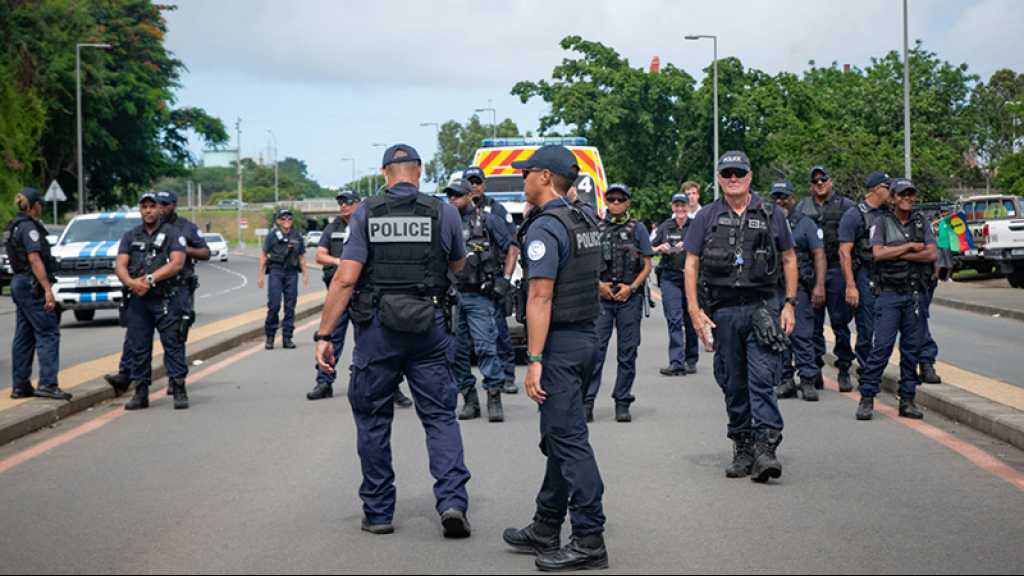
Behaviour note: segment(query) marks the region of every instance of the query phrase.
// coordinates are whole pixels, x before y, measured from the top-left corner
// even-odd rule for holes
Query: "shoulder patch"
[[[183,247],[187,246],[187,244],[186,240],[184,236],[179,236],[178,240],[179,244]]]
[[[36,230],[30,230],[29,235],[30,239],[34,242],[39,242],[40,237],[38,231]]]
[[[817,235],[820,241],[824,239],[824,234],[822,229],[818,227],[817,231]]]
[[[544,257],[546,253],[546,246],[541,240],[534,240],[528,245],[527,252],[529,259],[534,261],[538,261]]]
[[[514,221],[513,217],[511,213],[506,212],[506,214],[505,218],[506,222],[510,224],[514,223]]]

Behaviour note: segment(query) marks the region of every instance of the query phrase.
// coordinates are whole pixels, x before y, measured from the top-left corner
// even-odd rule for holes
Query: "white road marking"
[[[221,271],[237,277],[241,279],[241,283],[237,285],[219,292],[203,294],[199,296],[200,299],[204,299],[210,297],[214,297],[223,296],[232,292],[245,288],[248,284],[248,278],[244,275],[216,264],[210,263],[208,265]]]

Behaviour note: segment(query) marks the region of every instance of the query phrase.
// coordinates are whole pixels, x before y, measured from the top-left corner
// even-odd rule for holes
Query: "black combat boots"
[[[923,419],[924,415],[922,411],[917,407],[913,399],[905,399],[901,398],[899,404],[899,416],[911,419]]]
[[[125,410],[134,410],[145,409],[149,407],[148,391],[149,385],[136,382],[135,385],[135,392],[133,396],[125,406]]]
[[[862,421],[872,420],[874,408],[874,397],[866,397],[862,396],[859,403],[856,413],[856,419]]]
[[[413,400],[403,393],[399,387],[396,387],[395,393],[393,397],[393,401],[395,406],[399,407],[404,409],[412,407],[414,403]]]
[[[794,380],[791,376],[790,378],[785,378],[776,390],[776,396],[780,399],[784,399],[795,398],[797,395],[797,387]]]
[[[189,409],[189,402],[184,379],[171,379],[168,385],[173,396],[173,405],[175,410]]]
[[[441,522],[443,530],[443,537],[450,539],[457,539],[468,538],[471,534],[471,530],[469,522],[464,512],[453,508],[443,512],[441,516]]]
[[[282,347],[285,349],[295,349],[296,347],[291,337],[283,337]]]
[[[754,462],[753,438],[750,433],[740,433],[733,436],[734,448],[734,454],[733,461],[726,470],[726,478],[741,478],[749,475]]]
[[[844,367],[839,369],[837,380],[840,393],[848,393],[853,391],[853,387],[848,367]]]
[[[615,410],[615,416],[616,422],[626,423],[631,422],[630,405],[627,403],[616,403]]]
[[[333,389],[330,384],[322,383],[317,383],[313,390],[306,395],[308,400],[318,400],[333,397]]]
[[[585,536],[573,536],[568,545],[554,552],[539,554],[535,562],[536,567],[541,571],[568,571],[598,569],[606,569],[608,565],[608,557],[602,534]]]
[[[479,418],[481,414],[479,400],[475,387],[463,393],[464,399],[464,405],[462,410],[458,416],[458,420],[467,420]]]
[[[550,554],[558,551],[561,547],[560,532],[560,526],[546,524],[535,521],[523,529],[508,528],[503,531],[503,540],[510,546],[521,552],[539,554]]]
[[[817,402],[819,398],[818,390],[813,379],[807,379],[801,378],[800,388],[800,392],[804,401],[813,402]]]
[[[756,436],[754,446],[754,463],[751,469],[751,480],[755,482],[764,483],[771,479],[778,479],[782,473],[782,468],[776,456],[776,449],[782,440],[782,434],[777,430],[759,430]]]
[[[501,396],[502,392],[499,388],[487,390],[488,399],[487,404],[488,418],[489,422],[503,422],[504,420]]]
[[[919,369],[919,375],[922,382],[929,384],[939,384],[943,381],[936,372],[933,364],[929,364],[921,363]]]
[[[116,374],[108,374],[103,376],[106,382],[111,385],[115,392],[115,396],[120,396],[128,390],[131,384],[131,380],[127,374],[118,373]]]
[[[267,335],[265,341],[265,348],[266,350],[270,350],[274,349],[274,341],[275,337],[272,335]]]

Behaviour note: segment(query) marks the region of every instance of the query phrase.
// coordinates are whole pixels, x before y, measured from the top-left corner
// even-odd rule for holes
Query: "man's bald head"
[[[381,170],[389,188],[399,183],[408,183],[419,187],[422,171],[422,165],[418,162],[408,161],[410,162],[398,162],[390,164]]]

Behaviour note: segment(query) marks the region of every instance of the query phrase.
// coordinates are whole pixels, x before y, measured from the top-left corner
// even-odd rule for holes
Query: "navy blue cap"
[[[887,173],[879,171],[875,171],[868,176],[865,181],[865,187],[869,190],[883,184],[891,184],[891,179]]]
[[[453,182],[444,188],[443,191],[447,196],[458,196],[460,197],[472,193],[472,188],[468,180],[460,179]]]
[[[916,193],[918,191],[910,179],[903,178],[895,178],[890,181],[890,186],[893,193],[900,196],[910,190],[912,190]]]
[[[20,194],[26,198],[28,202],[30,207],[38,202],[43,202],[43,193],[39,190],[35,188],[31,187],[25,187],[21,190]]]
[[[748,157],[743,151],[728,151],[721,156],[718,162],[718,171],[720,172],[725,169],[732,168],[744,170],[748,172],[751,171],[751,165]]]
[[[824,166],[820,165],[815,165],[811,170],[810,175],[810,179],[813,179],[816,173],[820,173],[827,179],[831,179],[828,170]]]
[[[158,202],[162,204],[177,204],[177,197],[176,193],[169,191],[159,191],[156,195]]]
[[[614,191],[618,191],[624,194],[627,198],[631,198],[631,192],[629,188],[626,184],[620,183],[614,183],[609,185],[605,193],[606,197]]]
[[[525,170],[547,170],[570,179],[575,179],[580,171],[575,155],[565,147],[560,145],[546,145],[539,148],[526,160],[513,162],[511,166],[516,169]]]
[[[344,190],[339,192],[336,196],[336,200],[353,200],[357,201],[360,199],[358,195],[351,191]]]
[[[486,180],[484,172],[480,167],[476,166],[471,166],[463,171],[462,179],[468,181],[472,177],[476,177],[482,180]]]
[[[689,195],[681,193],[677,193],[672,196],[671,203],[680,203],[689,204]]]
[[[293,216],[292,212],[287,208],[279,208],[276,212],[275,219],[279,219],[285,216]]]
[[[151,191],[147,191],[142,194],[139,199],[139,205],[148,200],[156,203],[158,202],[157,194]]]
[[[789,181],[781,181],[773,183],[771,191],[771,196],[792,196],[794,192],[792,185]]]
[[[420,157],[415,149],[411,146],[404,144],[396,144],[386,149],[383,156],[382,163],[382,167],[386,167],[391,164],[403,162],[413,162],[422,163]]]

